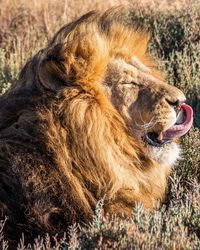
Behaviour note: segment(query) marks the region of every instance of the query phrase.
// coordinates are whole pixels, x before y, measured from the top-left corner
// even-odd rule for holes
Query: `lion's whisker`
[[[137,130],[145,129],[143,130],[147,130],[153,128],[156,124],[157,122],[155,120],[155,116],[152,116],[151,120],[149,122],[145,122],[142,117],[141,112],[139,112],[139,116],[140,116],[141,123],[137,123],[139,122],[134,118],[134,125],[136,125],[139,129]]]

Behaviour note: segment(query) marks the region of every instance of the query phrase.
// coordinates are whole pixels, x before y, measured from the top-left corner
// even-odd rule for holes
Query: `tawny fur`
[[[22,232],[34,235],[43,232],[57,233],[66,230],[67,225],[76,222],[87,222],[91,219],[98,200],[105,196],[104,207],[106,213],[130,216],[135,202],[142,202],[147,209],[155,208],[165,195],[167,180],[170,170],[162,166],[146,154],[145,148],[139,140],[132,135],[123,116],[112,103],[106,90],[105,79],[109,79],[109,65],[114,59],[130,62],[134,55],[136,68],[139,60],[144,64],[138,69],[158,79],[162,79],[146,52],[149,36],[140,30],[137,23],[132,28],[123,23],[119,17],[119,10],[113,9],[103,13],[94,12],[87,14],[78,20],[63,27],[54,37],[47,47],[36,54],[23,68],[16,84],[0,98],[0,177],[1,181],[0,194],[0,206],[2,215],[9,215],[7,234],[12,238],[17,238]]]

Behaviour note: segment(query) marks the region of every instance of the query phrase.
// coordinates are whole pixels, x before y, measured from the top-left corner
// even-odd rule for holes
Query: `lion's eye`
[[[131,88],[132,87],[138,87],[141,85],[133,81],[130,82],[122,82],[124,83],[121,83],[127,87]]]

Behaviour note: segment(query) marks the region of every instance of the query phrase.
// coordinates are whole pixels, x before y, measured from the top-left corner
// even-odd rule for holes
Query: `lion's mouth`
[[[153,131],[154,132],[150,132],[146,133],[144,138],[145,142],[152,146],[160,147],[167,143],[169,143],[175,138],[181,137],[182,136],[186,134],[190,129],[192,125],[193,121],[193,112],[192,108],[188,105],[184,103],[181,106],[177,116],[176,123],[168,129],[164,131],[158,133]]]

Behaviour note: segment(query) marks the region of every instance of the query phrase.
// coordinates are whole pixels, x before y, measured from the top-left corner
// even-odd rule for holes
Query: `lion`
[[[65,231],[68,225],[76,222],[81,223],[90,221],[93,217],[97,202],[104,197],[104,210],[106,214],[113,214],[128,218],[132,216],[132,210],[135,204],[139,202],[149,211],[156,208],[164,199],[167,188],[167,180],[180,155],[179,137],[187,133],[192,124],[192,108],[184,103],[186,99],[182,91],[174,86],[168,84],[152,58],[148,55],[147,48],[150,37],[148,32],[141,28],[141,24],[135,21],[132,25],[124,23],[121,10],[113,8],[104,12],[93,11],[66,25],[59,30],[45,48],[40,50],[34,57],[29,60],[21,71],[17,82],[4,94],[0,98],[0,174],[1,183],[0,192],[0,202],[1,214],[9,217],[5,232],[11,239],[16,239],[23,233],[32,236],[48,232],[52,234]]]

